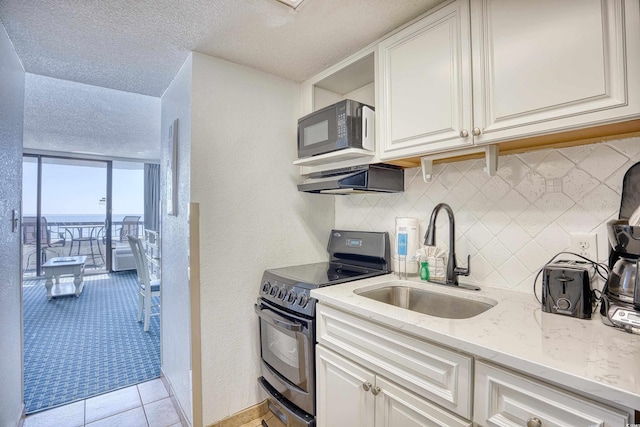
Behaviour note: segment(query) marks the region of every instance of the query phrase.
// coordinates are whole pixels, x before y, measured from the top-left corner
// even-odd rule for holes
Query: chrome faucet
[[[447,212],[449,223],[449,253],[446,272],[445,282],[432,281],[432,282],[452,286],[458,286],[470,289],[479,290],[478,287],[467,285],[460,285],[458,282],[458,275],[468,276],[470,272],[470,255],[468,255],[467,262],[467,268],[460,268],[456,266],[455,245],[455,221],[454,214],[450,206],[444,202],[436,205],[432,212],[428,228],[425,234],[424,245],[429,246],[435,246],[436,232],[436,220],[439,212],[442,208]]]

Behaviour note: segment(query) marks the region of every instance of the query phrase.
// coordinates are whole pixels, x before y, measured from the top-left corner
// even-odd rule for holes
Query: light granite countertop
[[[481,291],[472,291],[431,284],[410,278],[400,284],[471,299],[496,301],[497,305],[485,312],[469,319],[447,319],[430,316],[385,304],[356,294],[354,290],[370,290],[385,286],[398,279],[392,274],[312,290],[311,295],[323,303],[406,332],[465,352],[569,389],[573,389],[602,401],[615,403],[630,409],[640,410],[640,335],[632,334],[604,325],[597,313],[590,319],[580,319],[543,312],[534,295],[481,285]]]

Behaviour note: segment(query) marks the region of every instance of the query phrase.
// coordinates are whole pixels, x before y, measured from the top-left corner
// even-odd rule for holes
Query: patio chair
[[[142,321],[142,315],[144,310],[144,330],[146,333],[149,329],[150,317],[160,314],[160,304],[153,304],[152,298],[161,296],[161,285],[160,280],[151,280],[149,267],[142,240],[129,234],[127,237],[133,253],[138,277],[138,322]],[[152,307],[158,307],[158,312],[152,313]]]
[[[52,232],[49,227],[45,217],[40,217],[40,239],[41,245],[39,253],[41,258],[41,263],[45,263],[47,259],[47,252],[51,253],[54,257],[59,255],[58,253],[49,248],[64,247],[66,243],[66,239],[64,233],[57,232],[58,237],[52,240]],[[32,246],[37,249],[37,217],[29,216],[25,216],[22,223],[23,241],[23,246]],[[38,250],[34,249],[27,257],[27,263],[24,270],[26,271],[29,267],[33,255],[38,255]]]
[[[127,236],[131,235],[135,237],[139,237],[139,224],[140,216],[125,216],[122,222],[122,226],[119,230],[119,238],[120,242],[127,242]]]

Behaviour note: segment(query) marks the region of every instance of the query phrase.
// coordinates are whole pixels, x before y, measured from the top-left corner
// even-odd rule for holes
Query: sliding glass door
[[[42,275],[42,264],[53,258],[85,256],[85,273],[110,271],[110,265],[111,229],[110,213],[111,209],[110,199],[112,163],[108,161],[84,160],[56,157],[25,155],[23,166],[23,269],[25,277]]]
[[[140,237],[144,237],[145,183],[145,165],[139,162],[94,160],[34,155],[25,155],[23,159],[23,215],[22,227],[23,249],[23,270],[25,278],[42,276],[42,264],[55,257],[70,257],[85,256],[85,274],[136,269],[126,236],[130,234]]]
[[[128,242],[127,235],[143,237],[144,233],[144,164],[136,162],[113,161],[112,188],[112,221],[113,227],[112,242],[112,262],[111,267],[113,271],[120,271],[134,269],[135,265]]]

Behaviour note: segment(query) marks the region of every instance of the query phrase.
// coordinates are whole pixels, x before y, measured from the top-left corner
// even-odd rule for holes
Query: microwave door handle
[[[290,322],[284,318],[274,313],[268,313],[265,311],[272,311],[268,309],[263,309],[256,305],[254,307],[257,315],[267,321],[282,327],[286,329],[294,332],[298,332],[302,331],[302,325],[298,323],[294,323]]]

